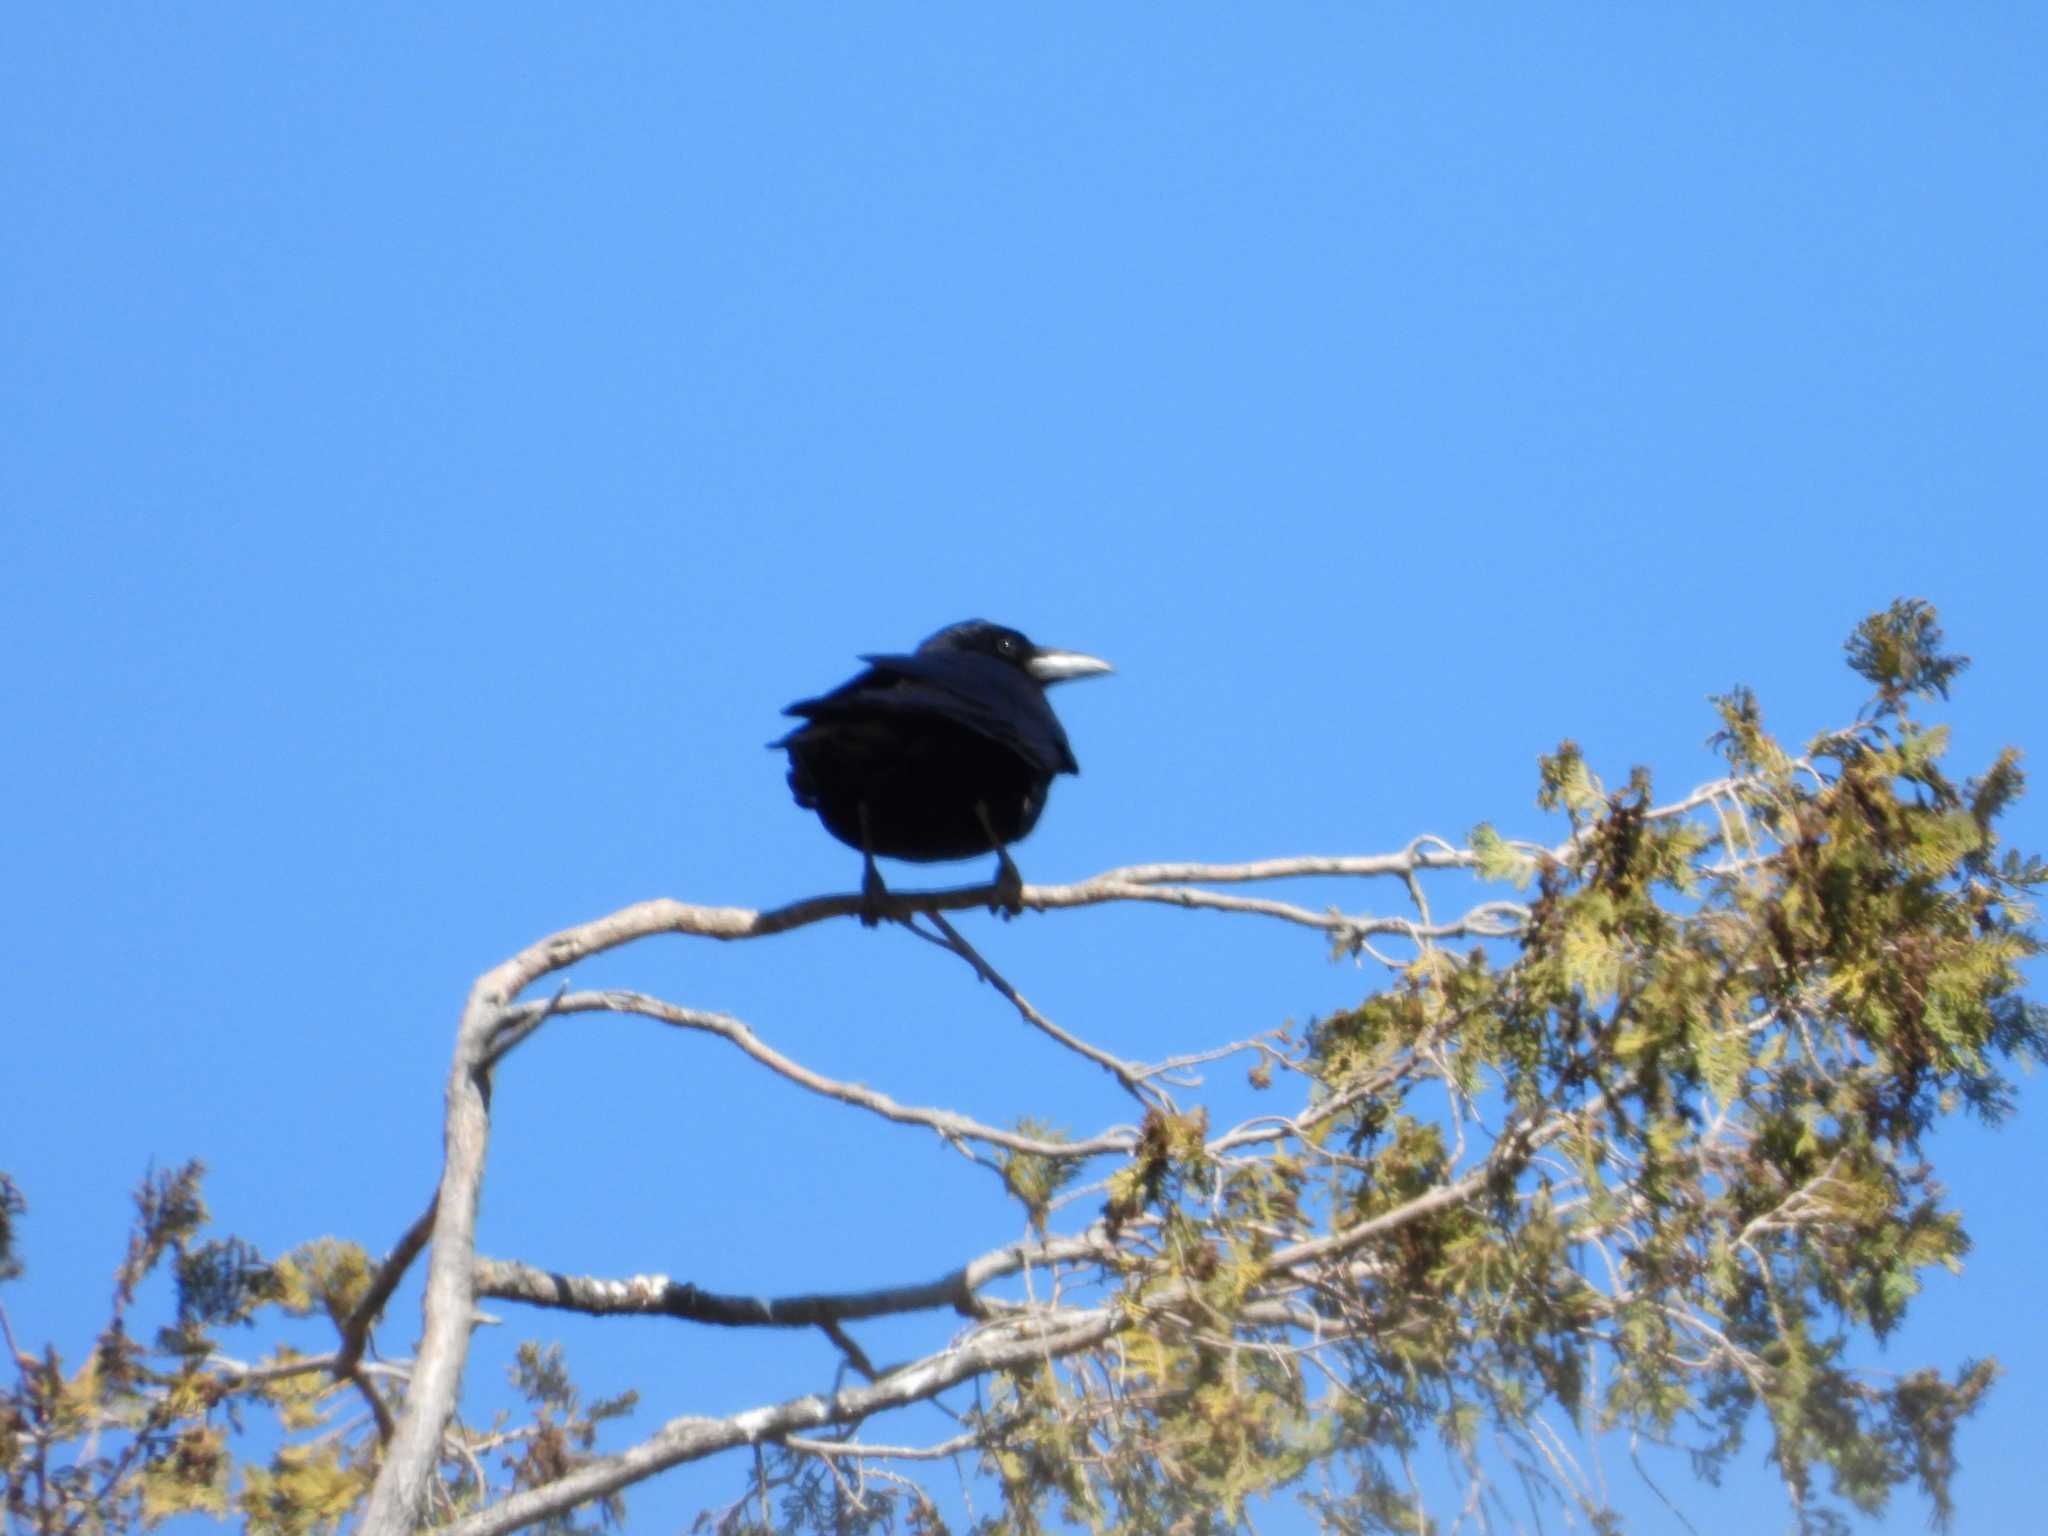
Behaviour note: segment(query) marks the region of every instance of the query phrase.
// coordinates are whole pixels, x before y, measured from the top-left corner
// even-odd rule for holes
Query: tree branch
[[[1081,1142],[1052,1141],[990,1126],[954,1111],[903,1105],[881,1092],[821,1075],[770,1048],[745,1023],[730,1016],[687,1008],[635,991],[565,993],[544,1004],[531,1003],[505,1010],[500,1030],[519,1031],[534,1012],[569,1014],[599,1011],[640,1015],[674,1027],[703,1031],[729,1041],[754,1060],[806,1090],[869,1111],[896,1123],[924,1126],[951,1141],[974,1140],[1015,1152],[1047,1157],[1082,1158],[1130,1150],[1136,1139],[1136,1131],[1117,1127]]]
[[[447,1082],[443,1174],[434,1206],[432,1248],[424,1302],[424,1328],[404,1412],[372,1488],[361,1529],[377,1536],[407,1536],[418,1524],[438,1460],[443,1434],[456,1405],[473,1309],[472,1264],[476,1215],[488,1138],[488,1071],[484,1063],[491,1031],[507,1001],[533,977],[528,972],[535,949],[479,978],[465,1007]]]
[[[941,914],[934,912],[926,915],[944,937],[946,947],[967,962],[981,979],[995,988],[1027,1022],[1065,1047],[1108,1071],[1141,1105],[1148,1108],[1169,1103],[1162,1092],[1142,1081],[1145,1075],[1137,1065],[1094,1046],[1054,1024],[1029,1003]]]
[[[794,1435],[785,1436],[781,1443],[788,1449],[822,1457],[861,1459],[941,1460],[975,1448],[981,1439],[976,1432],[966,1432],[934,1445],[921,1447],[891,1446],[854,1441],[822,1440]]]
[[[478,1258],[475,1287],[476,1295],[595,1315],[658,1315],[728,1327],[760,1326],[798,1328],[881,1316],[948,1308],[972,1318],[988,1315],[977,1294],[990,1281],[1025,1269],[1085,1260],[1108,1261],[1115,1252],[1099,1227],[1076,1237],[1007,1245],[930,1281],[855,1292],[810,1294],[773,1298],[712,1293],[662,1275],[637,1275],[621,1280],[549,1272],[520,1262]]]
[[[1050,1333],[974,1341],[942,1351],[886,1375],[880,1381],[825,1395],[813,1394],[719,1419],[680,1417],[626,1452],[592,1462],[546,1485],[526,1491],[443,1528],[443,1536],[503,1536],[526,1525],[619,1490],[660,1471],[741,1445],[786,1440],[789,1435],[830,1424],[854,1424],[882,1411],[925,1400],[975,1376],[1072,1354],[1100,1342],[1129,1324],[1125,1316],[1108,1310],[1088,1314]]]
[[[334,1369],[337,1377],[348,1376],[360,1361],[366,1348],[371,1328],[394,1293],[405,1272],[425,1246],[432,1230],[437,1207],[436,1200],[430,1200],[426,1209],[410,1226],[383,1263],[361,1301],[342,1327],[340,1349],[336,1352]]]

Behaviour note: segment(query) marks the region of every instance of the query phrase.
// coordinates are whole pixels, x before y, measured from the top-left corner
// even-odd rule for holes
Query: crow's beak
[[[1098,658],[1080,653],[1041,648],[1034,651],[1026,666],[1028,673],[1043,685],[1113,672],[1111,664]]]

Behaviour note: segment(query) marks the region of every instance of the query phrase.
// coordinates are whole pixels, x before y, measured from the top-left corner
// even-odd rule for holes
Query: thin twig
[[[837,1319],[828,1316],[820,1320],[819,1327],[841,1352],[848,1364],[866,1380],[872,1382],[879,1380],[879,1374],[866,1353]]]
[[[598,1011],[634,1014],[676,1027],[711,1034],[728,1041],[760,1064],[807,1091],[873,1112],[896,1123],[924,1126],[951,1140],[977,1141],[1009,1151],[1054,1158],[1083,1158],[1130,1151],[1137,1134],[1128,1127],[1113,1128],[1081,1141],[1052,1141],[988,1125],[954,1111],[903,1105],[883,1093],[816,1073],[764,1043],[747,1024],[730,1016],[684,1007],[634,991],[572,992],[543,1005],[527,1004],[506,1011],[506,1018],[517,1020],[525,1009],[545,1008],[565,1016]]]
[[[781,1442],[786,1448],[822,1457],[835,1457],[910,1460],[943,1460],[975,1448],[982,1442],[983,1432],[969,1431],[932,1446],[918,1447],[886,1445],[849,1440],[820,1440],[797,1435],[786,1435]]]
[[[1139,1103],[1149,1109],[1171,1104],[1162,1092],[1143,1081],[1142,1068],[1082,1040],[1052,1022],[1032,1006],[944,917],[936,911],[926,914],[945,937],[953,951],[973,967],[979,976],[1004,996],[1027,1022],[1054,1040],[1109,1072]]]

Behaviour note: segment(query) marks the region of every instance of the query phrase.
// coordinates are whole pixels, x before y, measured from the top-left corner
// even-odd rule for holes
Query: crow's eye
[[[1016,640],[1007,636],[998,641],[999,652],[1004,655],[1015,655],[1018,649]]]

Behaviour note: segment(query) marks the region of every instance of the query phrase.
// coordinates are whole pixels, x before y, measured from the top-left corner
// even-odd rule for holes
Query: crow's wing
[[[932,652],[909,655],[863,655],[868,670],[827,695],[790,705],[783,713],[816,722],[939,717],[1004,745],[1046,775],[1079,772],[1067,738],[1038,684],[1013,666],[989,656],[963,652]]]

